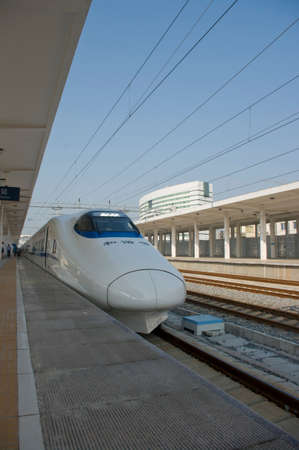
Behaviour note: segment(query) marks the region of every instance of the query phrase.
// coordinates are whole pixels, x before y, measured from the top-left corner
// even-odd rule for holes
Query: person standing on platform
[[[11,248],[10,244],[7,244],[7,257],[10,257],[11,252]]]
[[[2,241],[1,252],[1,256],[3,260],[4,257],[4,242]]]

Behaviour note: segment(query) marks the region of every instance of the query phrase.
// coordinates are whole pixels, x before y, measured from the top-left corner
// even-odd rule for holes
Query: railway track
[[[248,284],[243,283],[214,280],[200,277],[196,277],[184,276],[185,281],[200,284],[208,285],[222,288],[231,289],[239,291],[271,296],[275,297],[299,300],[299,292],[294,290],[277,288],[272,286],[264,286]]]
[[[227,359],[216,356],[215,352],[207,351],[198,343],[191,338],[163,324],[159,329],[155,331],[155,336],[181,350],[192,357],[209,365],[217,371],[222,373],[227,377],[237,382],[265,398],[275,403],[281,408],[299,417],[299,398],[256,376],[238,365],[231,364]],[[188,361],[183,358],[182,362],[188,366]],[[167,351],[166,347],[160,344],[160,347]],[[227,384],[222,381],[221,385]],[[156,346],[158,342],[153,342]],[[244,398],[249,396],[245,394]],[[201,370],[197,371],[201,374]],[[299,421],[296,426],[298,427]]]
[[[299,281],[291,280],[267,278],[258,277],[243,275],[221,273],[201,271],[178,268],[178,269],[183,275],[186,282],[203,285],[226,289],[235,290],[239,292],[265,295],[269,297],[274,297],[278,298],[299,301]],[[287,288],[283,287],[283,289],[281,286],[287,286]]]
[[[212,281],[216,282],[216,279],[224,279],[244,281],[248,284],[243,284],[241,285],[247,288],[260,289],[266,292],[273,292],[290,293],[299,296],[299,291],[277,288],[276,289],[275,285],[284,285],[299,288],[299,281],[294,280],[278,279],[271,278],[267,277],[260,277],[244,275],[202,271],[186,269],[177,267],[178,270],[183,274],[188,274],[183,277],[190,277],[194,279],[200,279],[197,277],[203,276],[209,278],[202,278],[206,281]],[[219,281],[224,284],[233,285],[231,281],[226,282],[224,281]],[[249,284],[247,282],[254,283],[259,283],[257,284]],[[192,277],[192,275],[196,275],[196,277]],[[271,286],[264,286],[269,285]]]
[[[209,295],[195,293],[189,289],[187,292],[187,302],[197,305],[234,315],[243,318],[247,320],[251,320],[272,326],[282,328],[288,331],[299,333],[299,314],[275,309],[260,305],[250,304],[246,304],[243,302]]]
[[[187,301],[199,305],[243,318],[249,320],[284,329],[292,332],[299,333],[299,314],[294,312],[285,311],[279,308],[273,308],[266,306],[246,302],[246,298],[242,301],[235,300],[230,298],[227,289],[240,292],[240,296],[244,298],[245,293],[252,294],[265,295],[269,298],[274,297],[281,300],[285,299],[295,302],[299,301],[299,281],[258,277],[245,275],[220,273],[178,268],[183,275],[185,280],[189,285]],[[216,295],[212,295],[196,292],[195,289],[190,288],[190,283],[200,285],[210,286],[217,289]],[[261,304],[264,298],[261,297]]]

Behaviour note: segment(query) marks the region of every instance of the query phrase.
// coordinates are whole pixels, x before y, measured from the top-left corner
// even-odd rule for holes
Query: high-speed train
[[[53,218],[26,242],[24,249],[25,256],[88,298],[101,308],[136,331],[143,333],[149,333],[167,318],[168,310],[184,303],[186,292],[183,276],[144,238],[129,217],[121,211],[103,210],[92,210],[82,214],[66,215]]]

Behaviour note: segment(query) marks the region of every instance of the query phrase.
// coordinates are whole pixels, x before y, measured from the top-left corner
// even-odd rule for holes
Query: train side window
[[[56,240],[53,240],[53,242],[52,253],[55,254],[56,252]]]
[[[90,216],[86,215],[83,215],[77,222],[75,225],[75,230],[79,232],[89,232],[94,231],[94,227],[91,219]]]

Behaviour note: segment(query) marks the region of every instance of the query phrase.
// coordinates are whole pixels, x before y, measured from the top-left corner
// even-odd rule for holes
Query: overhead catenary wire
[[[183,44],[191,34],[196,27],[202,19],[211,6],[215,0],[210,0],[209,4],[206,7],[201,13],[189,30],[170,55],[157,73],[152,80],[145,90],[141,95],[137,101],[135,103],[134,107],[139,104],[146,94],[150,89],[161,74],[168,65],[178,51],[182,46]]]
[[[246,185],[240,185],[230,189],[227,189],[223,191],[216,193],[215,196],[218,196],[224,194],[224,193],[250,186],[255,185],[258,183],[271,181],[271,180],[284,176],[290,175],[299,172],[299,169],[297,169],[290,171],[282,173],[281,173],[277,175],[262,179],[257,180],[253,182],[245,184]]]
[[[122,175],[163,142],[188,120],[197,112],[202,108],[211,100],[222,91],[229,84],[236,78],[254,62],[286,33],[299,21],[299,17],[294,20],[276,36],[261,50],[252,58],[236,72],[202,102],[171,129],[148,148],[141,153],[140,155],[127,165],[121,170],[104,182],[99,185],[94,189],[89,192],[95,192],[117,178]]]
[[[152,185],[140,188],[121,201],[126,201],[143,193],[157,188],[163,184],[168,182],[193,170],[219,158],[224,155],[232,152],[259,139],[295,122],[299,120],[299,116],[293,119],[290,118],[299,114],[299,111],[298,111],[259,131],[253,135],[249,138],[244,139],[222,150],[211,155],[205,159],[198,162],[199,163],[194,164],[159,182]],[[289,121],[280,125],[278,124],[282,122],[287,120]]]
[[[82,209],[86,209],[84,210],[93,209],[106,209],[107,207],[106,205],[100,204],[102,205],[86,204],[64,204],[61,203],[57,204],[50,204],[46,205],[42,204],[31,204],[29,208],[46,209],[51,209],[55,211],[59,211],[65,209],[75,209],[73,210]],[[132,206],[128,206],[112,205],[109,207],[112,209],[124,209],[134,211],[132,212],[137,212],[137,211],[136,207]]]
[[[258,166],[274,160],[290,154],[299,151],[299,147],[295,147],[290,150],[283,152],[263,160],[239,169],[237,169],[229,173],[213,178],[208,181],[211,183],[232,176],[243,171],[245,171]]]
[[[123,201],[126,201],[131,198],[139,194],[158,187],[165,183],[166,183],[179,176],[185,175],[185,174],[218,158],[241,148],[246,145],[255,141],[267,135],[293,123],[299,120],[299,117],[291,120],[281,125],[277,125],[280,123],[291,118],[292,117],[299,114],[299,110],[297,112],[265,128],[254,134],[251,138],[247,138],[240,141],[228,147],[223,150],[216,153],[194,165],[188,167],[168,178],[160,182],[150,186],[138,190],[138,192],[125,198]]]
[[[248,137],[240,141],[236,144],[214,154],[208,157],[195,165],[190,166],[182,170],[178,175],[183,175],[188,172],[221,157],[230,153],[236,150],[265,136],[281,129],[299,120],[299,116],[293,119],[290,118],[299,114],[299,110],[283,119],[261,130],[250,137]],[[278,125],[282,122],[288,120],[288,122]]]
[[[146,96],[129,114],[117,127],[107,140],[104,143],[88,161],[83,167],[72,179],[68,184],[62,191],[54,200],[58,200],[82,174],[86,172],[86,171],[104,149],[118,133],[123,127],[149,99],[161,86],[170,76],[182,63],[195,49],[203,40],[215,27],[235,5],[239,0],[234,0],[226,9],[207,30],[192,46],[172,68],[155,86]]]
[[[91,135],[84,146],[80,151],[76,158],[71,164],[59,182],[54,189],[53,192],[55,192],[65,179],[71,170],[78,161],[105,123],[122,99],[126,93],[131,87],[133,83],[136,79],[144,67],[166,36],[188,4],[191,0],[186,0],[161,36],[146,57],[135,73],[111,107],[108,111],[95,130]]]
[[[76,164],[102,127],[106,121],[112,113],[121,100],[125,94],[131,87],[133,83],[141,71],[170,30],[179,17],[190,1],[191,0],[186,0],[183,5],[179,10],[157,42],[147,56],[141,65],[137,70],[129,82],[119,96],[110,109],[106,114],[96,129],[89,138],[87,142],[81,150],[75,159],[71,164],[55,187],[50,194],[50,196],[54,194],[58,189]],[[48,202],[48,200],[44,202],[45,206]]]
[[[150,173],[159,168],[164,164],[168,162],[177,156],[190,148],[197,143],[198,143],[238,117],[244,113],[268,98],[299,78],[299,73],[293,77],[280,85],[266,94],[262,96],[247,106],[223,121],[219,124],[195,139],[190,143],[184,146],[171,155],[165,158],[159,163],[155,164],[154,166],[140,174],[132,180],[123,185],[119,188],[108,194],[104,199],[110,198],[114,195],[126,188],[132,184],[143,178]],[[88,192],[88,194],[96,191],[94,190]]]

